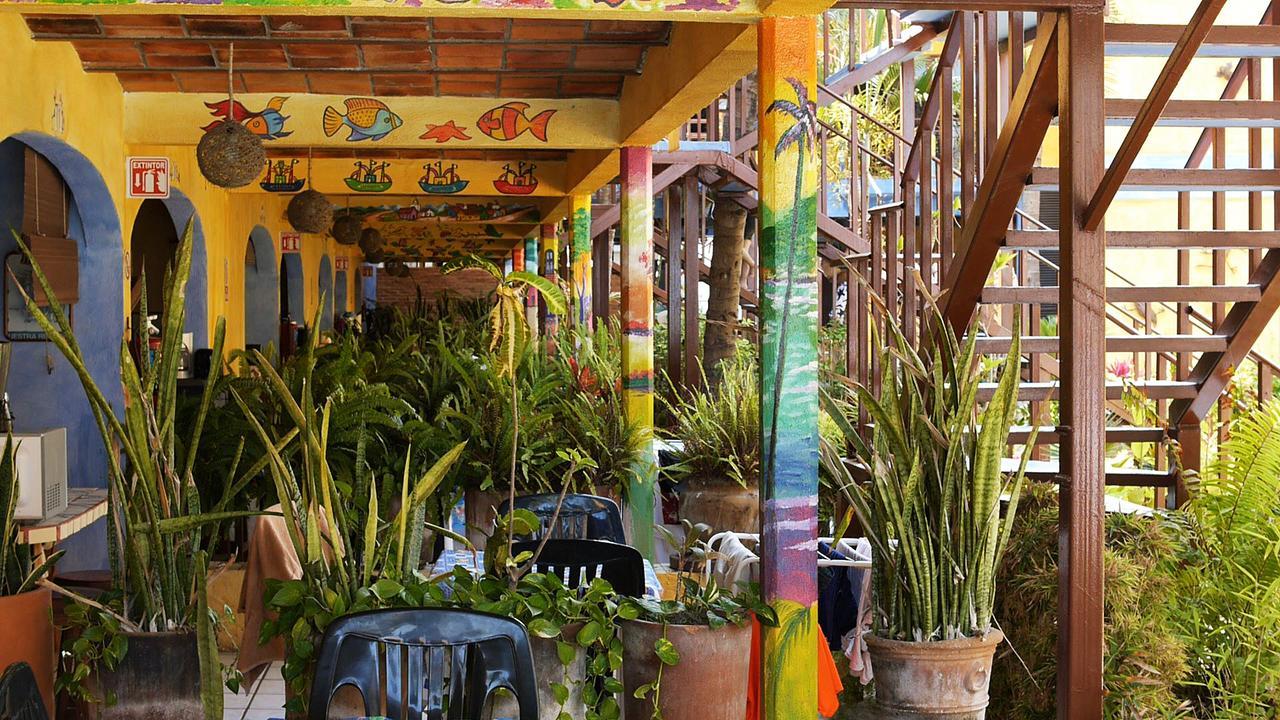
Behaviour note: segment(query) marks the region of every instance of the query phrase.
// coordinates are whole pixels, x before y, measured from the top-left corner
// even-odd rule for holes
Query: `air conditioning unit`
[[[20,520],[40,520],[63,512],[68,504],[66,437],[66,428],[57,428],[35,433],[14,433],[12,437],[16,447],[14,457],[19,489],[14,518]]]

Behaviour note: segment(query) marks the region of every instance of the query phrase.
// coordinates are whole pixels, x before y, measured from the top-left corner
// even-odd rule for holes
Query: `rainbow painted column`
[[[816,553],[818,489],[818,276],[816,220],[818,173],[817,121],[815,103],[817,39],[815,17],[765,17],[759,25],[758,50],[760,101],[759,189],[761,286],[762,458],[761,494],[763,507],[762,587],[765,599],[777,610],[781,626],[764,633],[762,661],[763,719],[811,720],[817,716],[817,604]]]
[[[593,325],[592,308],[592,277],[591,196],[587,194],[572,196],[570,200],[570,244],[572,255],[572,272],[571,293],[574,312],[574,321],[578,327],[589,331]]]
[[[524,263],[523,269],[529,272],[537,274],[539,269],[538,256],[538,239],[531,235],[525,239],[523,251]],[[531,288],[526,294],[526,318],[533,332],[536,336],[539,331],[539,304],[537,291]]]
[[[559,253],[559,238],[557,234],[557,226],[553,224],[543,224],[540,229],[541,243],[541,253],[540,257],[541,267],[541,275],[554,283],[558,283],[557,269]],[[548,311],[545,315],[544,333],[550,346],[551,340],[557,333],[559,324],[559,317]]]
[[[642,427],[642,448],[637,475],[628,491],[629,512],[633,544],[645,557],[654,557],[654,537],[653,518],[657,479],[657,471],[653,445],[654,402],[653,297],[653,258],[652,153],[648,147],[626,147],[621,149],[620,170],[622,189],[620,216],[621,252],[622,371],[626,415]]]

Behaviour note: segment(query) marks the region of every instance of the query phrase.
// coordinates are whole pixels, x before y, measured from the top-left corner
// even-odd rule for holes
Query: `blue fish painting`
[[[285,123],[290,118],[282,113],[283,106],[288,97],[272,97],[263,110],[256,112],[251,111],[239,101],[227,100],[214,103],[205,103],[211,114],[220,119],[201,128],[207,131],[229,120],[233,120],[242,124],[254,134],[265,140],[274,140],[288,136],[292,133],[285,130]]]
[[[347,98],[344,102],[346,112],[344,113],[332,107],[326,107],[323,116],[323,128],[326,136],[333,136],[344,127],[348,128],[349,134],[346,141],[353,142],[365,140],[378,141],[403,124],[402,119],[379,100],[368,98]]]

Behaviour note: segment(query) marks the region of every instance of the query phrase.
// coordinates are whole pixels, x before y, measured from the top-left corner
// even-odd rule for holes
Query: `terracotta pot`
[[[896,720],[983,720],[989,701],[988,692],[994,651],[1005,638],[1001,632],[992,629],[985,637],[937,642],[907,642],[884,639],[870,635],[866,638],[874,671],[876,705]]]
[[[530,636],[530,645],[534,663],[540,720],[557,720],[563,712],[575,720],[583,720],[586,716],[586,708],[583,696],[583,690],[587,681],[587,652],[574,643],[577,653],[573,662],[566,667],[559,659],[556,640]],[[518,706],[513,697],[506,695],[497,699],[491,716],[495,718],[518,717]],[[552,690],[552,683],[561,683],[569,689],[569,696],[562,708]],[[572,643],[583,624],[577,623],[562,627],[562,637]]]
[[[680,493],[680,517],[695,524],[703,523],[711,527],[715,532],[728,531],[755,533],[760,531],[760,509],[759,490],[754,487],[745,488],[726,478],[692,478],[684,483]]]
[[[678,664],[663,668],[660,686],[659,707],[665,720],[741,720],[745,717],[752,633],[750,625],[741,626],[729,625],[717,630],[704,626],[668,625],[665,637],[674,645],[680,656]],[[657,623],[627,621],[622,623],[623,654],[624,716],[628,720],[648,720],[653,714],[653,695],[641,700],[634,697],[636,689],[657,679],[660,662],[654,652],[655,641],[663,637],[663,626]]]
[[[54,627],[52,623],[52,593],[47,589],[42,588],[12,596],[0,596],[0,663],[0,671],[17,662],[27,662],[31,667],[47,710],[53,712],[53,686],[56,660]]]
[[[97,672],[94,692],[100,698],[112,692],[116,699],[115,705],[95,704],[96,716],[102,720],[204,720],[204,713],[200,695],[200,669],[196,635],[193,630],[180,632],[126,633],[128,647],[124,658],[113,671],[101,669]]]

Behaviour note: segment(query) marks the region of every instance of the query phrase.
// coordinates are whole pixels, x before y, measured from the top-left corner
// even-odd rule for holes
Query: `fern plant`
[[[721,381],[711,390],[704,374],[701,389],[671,400],[663,399],[673,419],[672,437],[681,442],[682,448],[676,454],[676,464],[667,470],[673,477],[684,479],[723,480],[745,487],[758,481],[760,466],[760,386],[759,371],[752,348],[740,346],[734,356],[721,364]]]
[[[872,542],[875,563],[872,572],[875,631],[887,639],[919,642],[984,636],[991,630],[996,589],[995,576],[1015,517],[1028,453],[1024,453],[1022,467],[1007,479],[1000,469],[1016,404],[1021,359],[1018,326],[1014,326],[1012,345],[1000,371],[993,399],[980,408],[977,391],[985,376],[976,358],[976,333],[969,334],[963,346],[930,299],[932,324],[928,353],[918,351],[891,313],[883,312],[884,344],[872,339],[882,350],[883,385],[878,394],[871,387],[855,386],[857,401],[875,423],[869,439],[864,439],[848,421],[849,414],[828,394],[823,395],[829,411],[870,476],[869,483],[855,482],[838,448],[824,441],[820,452],[824,469],[839,480]],[[1008,496],[1008,509],[1001,513],[1001,496]]]

